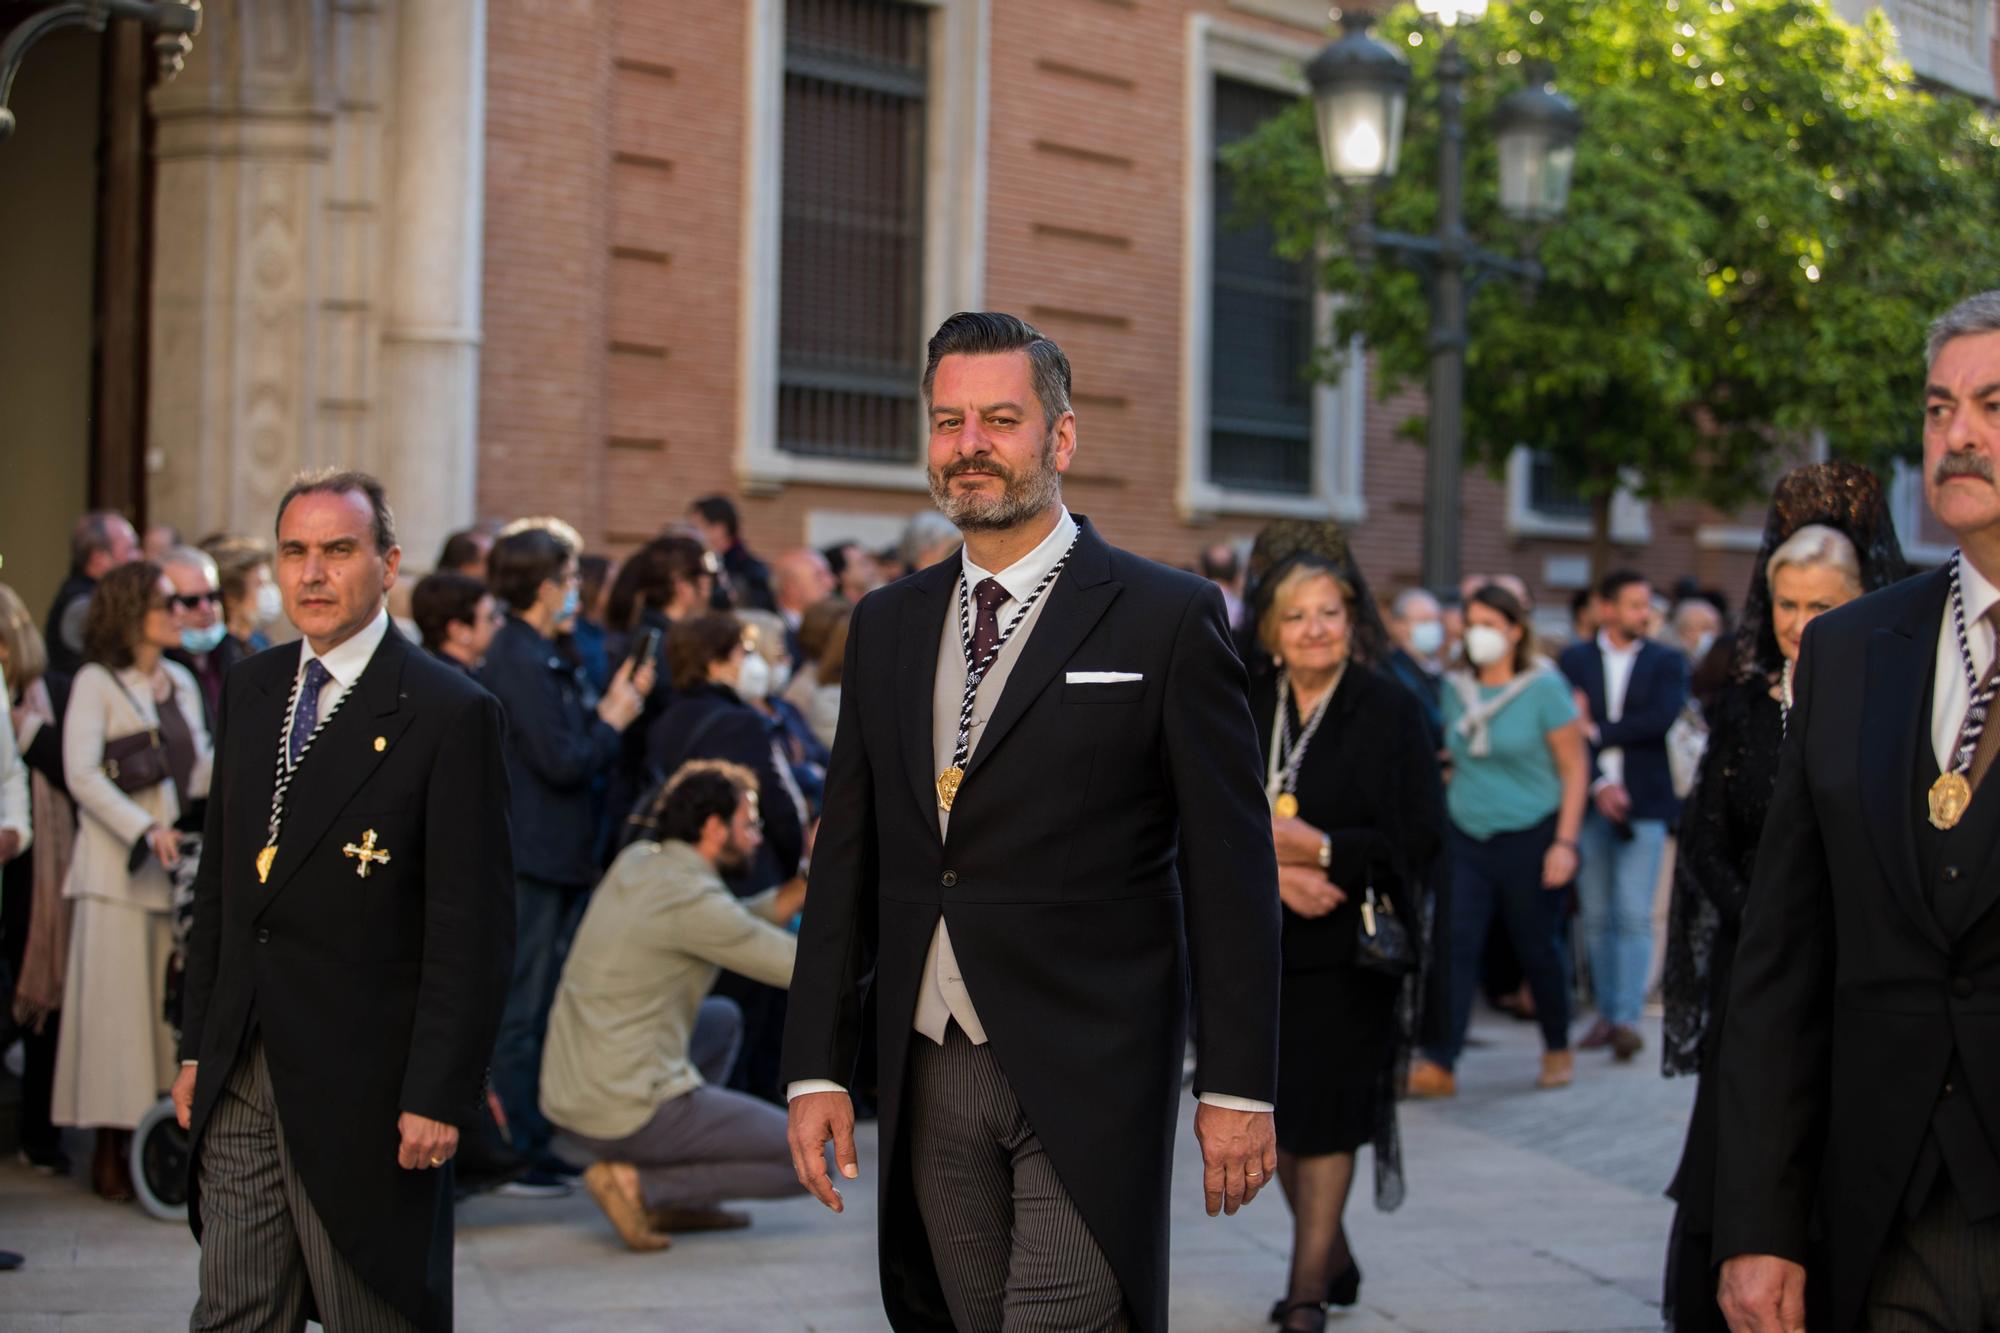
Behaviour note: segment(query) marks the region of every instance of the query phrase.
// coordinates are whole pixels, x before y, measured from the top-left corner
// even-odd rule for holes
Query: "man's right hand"
[[[196,1089],[197,1066],[185,1063],[179,1070],[170,1093],[180,1127],[184,1130],[190,1129],[192,1106]]]
[[[851,1098],[845,1092],[813,1092],[791,1099],[788,1108],[788,1135],[794,1168],[801,1185],[828,1208],[838,1213],[845,1209],[841,1193],[833,1184],[826,1167],[824,1146],[831,1140],[842,1177],[851,1180],[858,1178],[858,1160],[854,1139],[854,1116]]]
[[[1769,1255],[1740,1255],[1724,1261],[1718,1282],[1717,1301],[1732,1333],[1804,1333],[1806,1328],[1805,1307],[1806,1269],[1796,1262]]]
[[[1630,796],[1621,784],[1607,783],[1595,789],[1593,799],[1600,814],[1608,821],[1615,824],[1625,823],[1631,812]]]

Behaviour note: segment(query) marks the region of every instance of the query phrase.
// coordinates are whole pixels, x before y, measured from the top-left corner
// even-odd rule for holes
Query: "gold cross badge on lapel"
[[[358,858],[357,875],[365,880],[374,864],[387,864],[392,859],[388,849],[376,849],[377,834],[375,830],[367,829],[359,845],[349,843],[343,847],[343,856]]]

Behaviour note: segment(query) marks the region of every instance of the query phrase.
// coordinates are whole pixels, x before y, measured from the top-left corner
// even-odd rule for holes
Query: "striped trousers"
[[[2000,1219],[1970,1220],[1947,1172],[1941,1172],[1926,1202],[1915,1216],[1900,1216],[1891,1228],[1872,1275],[1860,1325],[1861,1333],[2000,1333]]]
[[[328,1333],[415,1333],[415,1325],[370,1288],[332,1244],[290,1159],[273,1096],[261,1037],[253,1036],[250,1048],[237,1063],[206,1127],[199,1161],[203,1233],[200,1263],[200,1293],[189,1324],[191,1333],[295,1333],[305,1328],[309,1308]]]
[[[942,1047],[920,1035],[912,1036],[909,1063],[910,1151],[916,1197],[947,1304],[958,1333],[1124,1333],[1129,1327],[1118,1279],[1052,1167],[989,1045],[974,1045],[952,1021]]]

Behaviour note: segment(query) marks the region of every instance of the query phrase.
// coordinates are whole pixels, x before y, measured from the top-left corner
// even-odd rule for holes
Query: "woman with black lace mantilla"
[[[1702,1074],[1714,1067],[1742,913],[1778,769],[1791,683],[1804,627],[1813,617],[1904,577],[1905,565],[1878,479],[1857,465],[1835,462],[1800,467],[1779,480],[1737,633],[1734,672],[1710,712],[1708,747],[1681,820],[1663,985],[1665,1009],[1664,1074]],[[1707,1333],[1727,1329],[1716,1302],[1712,1252],[1716,1155],[1716,1113],[1714,1081],[1704,1078],[1698,1088],[1682,1159],[1669,1193],[1679,1205],[1669,1241],[1663,1307],[1666,1326],[1678,1333]]]

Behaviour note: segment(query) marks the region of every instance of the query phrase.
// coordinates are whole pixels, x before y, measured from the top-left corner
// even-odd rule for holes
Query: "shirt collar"
[[[974,586],[988,577],[996,578],[1017,604],[1024,602],[1070,548],[1078,532],[1078,526],[1065,506],[1060,506],[1057,524],[1039,545],[997,575],[976,565],[968,554],[963,557],[963,574],[969,585]]]
[[[2000,598],[2000,590],[1961,555],[1959,559],[1960,592],[1967,626],[1975,625]]]
[[[335,682],[344,688],[351,688],[371,660],[390,629],[390,618],[385,604],[370,624],[323,655],[316,653],[307,639],[301,639],[300,673],[305,670],[306,663],[317,658]]]
[[[1644,639],[1635,639],[1629,647],[1621,649],[1614,644],[1607,633],[1600,631],[1597,636],[1597,644],[1601,652],[1615,656],[1635,656],[1644,644]]]

